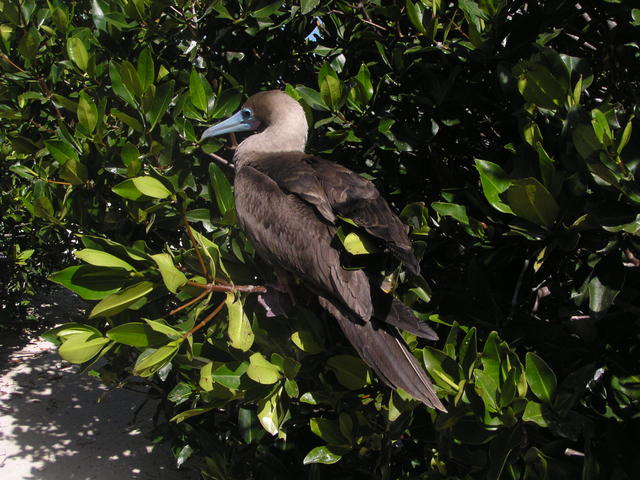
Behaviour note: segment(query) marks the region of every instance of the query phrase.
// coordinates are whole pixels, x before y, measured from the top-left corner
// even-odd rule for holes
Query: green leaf
[[[139,77],[137,72],[135,68],[129,61],[125,60],[118,66],[118,70],[121,78],[128,91],[138,98],[140,98],[143,92]]]
[[[529,401],[526,405],[525,409],[522,416],[522,420],[526,422],[532,422],[544,428],[548,428],[550,423],[546,420],[549,418],[551,412],[549,411],[547,406],[534,401]]]
[[[241,384],[242,378],[241,378],[247,371],[249,363],[245,361],[234,367],[233,364],[224,364],[216,368],[212,373],[213,380],[227,388],[233,390],[239,389]]]
[[[342,456],[331,451],[328,446],[320,446],[314,448],[307,454],[303,460],[303,464],[305,465],[317,463],[326,464],[333,464],[338,462],[342,457]]]
[[[439,215],[444,216],[449,216],[466,226],[470,225],[469,224],[469,219],[467,214],[466,207],[462,205],[452,203],[440,202],[433,202],[431,206]]]
[[[338,424],[330,419],[322,418],[311,418],[309,422],[311,431],[327,443],[333,445],[342,445],[346,446],[350,443],[341,432]]]
[[[63,342],[58,351],[59,355],[65,360],[71,363],[80,364],[90,360],[101,351],[104,346],[109,342],[109,339],[97,335],[93,332],[88,332],[84,331],[71,335]]]
[[[513,180],[512,184],[506,191],[504,195],[508,204],[515,215],[541,226],[549,228],[554,224],[559,212],[559,208],[554,198],[544,186],[536,178],[530,177],[522,179]]]
[[[127,103],[132,107],[137,108],[138,104],[133,95],[133,94],[125,85],[119,70],[117,66],[114,62],[109,62],[109,74],[112,84],[112,88],[115,93]]]
[[[362,63],[358,72],[355,78],[357,82],[357,94],[360,101],[364,106],[370,101],[373,96],[374,92],[373,85],[372,85],[370,72],[366,64]]]
[[[229,291],[225,302],[227,307],[229,317],[228,334],[230,341],[230,345],[234,348],[243,351],[249,350],[253,344],[255,336],[252,330],[249,320],[244,311],[241,299]]]
[[[209,362],[200,368],[200,376],[198,385],[205,391],[209,392],[213,390],[213,379],[212,374],[213,362]]]
[[[185,420],[208,412],[214,409],[214,407],[203,407],[201,408],[196,408],[184,411],[174,416],[169,420],[172,422],[180,423]]]
[[[171,193],[161,181],[153,177],[145,176],[139,176],[141,177],[130,178],[118,184],[112,188],[113,192],[129,200],[143,200],[147,197],[162,199],[169,197]]]
[[[279,396],[278,392],[275,392],[266,398],[262,399],[258,402],[258,409],[257,416],[259,421],[265,430],[272,435],[281,434],[279,427],[283,419],[281,409],[278,402]]]
[[[54,159],[62,165],[69,160],[78,160],[78,153],[72,146],[65,142],[60,140],[50,140],[44,142],[45,146]]]
[[[183,403],[189,399],[193,391],[193,389],[188,383],[180,381],[173,388],[167,395],[167,400],[168,400],[176,405]]]
[[[317,342],[312,332],[308,330],[298,330],[293,333],[290,338],[295,345],[303,351],[310,354],[316,354],[320,353],[324,350],[322,346]]]
[[[513,69],[513,74],[518,78],[518,89],[526,101],[544,109],[555,109],[562,105],[568,93],[564,87],[546,67],[542,65],[527,61],[520,61]]]
[[[426,29],[422,22],[423,12],[422,6],[419,4],[415,4],[410,0],[406,0],[405,3],[407,14],[411,22],[416,29],[422,34],[426,34]]]
[[[212,192],[221,215],[224,217],[226,213],[234,208],[234,198],[232,189],[230,184],[224,173],[219,166],[212,162],[208,165],[210,197]]]
[[[592,120],[592,126],[597,137],[599,142],[605,145],[609,145],[613,139],[613,135],[610,128],[606,117],[601,111],[597,109],[593,109],[591,112]]]
[[[546,403],[550,403],[555,394],[557,383],[556,377],[552,369],[538,356],[532,352],[527,352],[525,359],[525,370],[527,382],[533,393],[542,401]]]
[[[78,121],[89,133],[93,133],[96,127],[98,120],[98,110],[96,105],[91,98],[85,91],[81,91],[78,104],[77,113]]]
[[[321,110],[326,111],[327,107],[323,103],[322,98],[319,92],[308,87],[299,86],[295,89],[299,94],[300,96],[308,106],[315,110]]]
[[[174,341],[157,349],[146,349],[138,358],[133,369],[133,374],[142,377],[149,377],[155,373],[172,360],[177,353],[180,345],[180,341]]]
[[[215,97],[215,102],[211,111],[211,98],[209,98],[209,115],[214,118],[227,117],[234,113],[239,107],[242,100],[242,95],[234,89],[228,89],[223,91]],[[205,91],[209,92],[211,89],[210,85],[204,80]]]
[[[66,162],[61,167],[58,171],[58,175],[64,180],[68,181],[74,185],[80,185],[85,183],[88,179],[88,171],[85,165],[74,159],[71,159]]]
[[[189,97],[193,105],[202,112],[207,112],[208,100],[205,90],[205,87],[201,75],[194,69],[192,69],[189,82]]]
[[[319,79],[320,95],[324,104],[331,110],[337,110],[340,106],[340,102],[342,95],[342,85],[336,73],[328,63],[324,63],[320,70],[318,78]]]
[[[283,5],[281,1],[278,0],[270,4],[251,13],[250,15],[255,18],[266,18],[272,15],[277,14],[283,14],[277,10]]]
[[[339,237],[345,249],[352,255],[359,255],[375,253],[379,251],[379,249],[373,240],[364,233],[351,232],[342,238]]]
[[[187,279],[183,272],[182,272],[176,268],[170,255],[166,253],[151,255],[151,257],[158,266],[164,283],[168,290],[173,293],[176,293],[179,288],[186,284]]]
[[[123,163],[127,168],[127,176],[134,176],[140,171],[141,167],[141,156],[139,151],[137,147],[131,143],[127,143],[122,147],[121,152],[121,158]]]
[[[302,0],[300,1],[301,11],[302,15],[306,15],[312,11],[319,5],[320,1],[321,0]]]
[[[91,333],[96,336],[102,336],[102,334],[99,330],[92,326],[76,322],[69,322],[57,327],[52,328],[41,334],[41,338],[54,344],[60,346],[64,340],[80,333]]]
[[[129,277],[129,275],[125,269],[119,269],[115,270],[111,268],[97,267],[86,265],[72,266],[54,273],[48,277],[49,280],[64,286],[76,293],[82,298],[86,300],[99,300],[119,290]]]
[[[510,207],[501,200],[500,195],[504,192],[512,185],[512,181],[507,175],[502,168],[495,163],[479,159],[475,159],[475,164],[480,176],[483,193],[488,202],[497,210],[504,213],[513,213]]]
[[[619,140],[618,145],[616,149],[619,155],[624,148],[628,143],[631,137],[632,131],[632,122],[636,115],[631,115],[626,124],[622,134]]]
[[[172,327],[168,325],[162,321],[157,321],[146,319],[143,319],[150,328],[155,331],[162,334],[169,336],[170,338],[177,339],[181,337],[181,332],[179,332]]]
[[[68,37],[66,46],[69,59],[73,61],[80,70],[86,71],[89,59],[89,55],[83,42],[79,37]]]
[[[499,411],[497,399],[498,385],[492,376],[480,370],[474,370],[475,385],[475,389],[482,399],[486,409],[491,412],[495,412]]]
[[[358,390],[371,383],[371,375],[369,369],[366,365],[360,358],[349,355],[335,355],[327,360],[327,366],[335,373],[337,378],[341,385],[350,390]]]
[[[257,382],[263,384],[272,384],[276,382],[281,378],[281,374],[279,368],[264,358],[263,354],[257,352],[249,357],[250,363],[246,372],[248,377]]]
[[[105,298],[96,305],[95,305],[90,314],[89,318],[108,316],[112,316],[125,310],[134,303],[143,298],[153,290],[155,286],[152,282],[146,281],[142,281],[121,290]]]
[[[168,81],[159,86],[157,90],[150,109],[146,116],[149,123],[149,131],[152,131],[157,123],[165,114],[171,102],[173,96],[175,81],[173,80]]]
[[[240,433],[245,443],[249,444],[257,442],[264,436],[264,431],[259,427],[259,423],[256,414],[253,409],[240,407],[238,411],[238,425]]]
[[[481,364],[482,362],[484,372],[491,376],[495,383],[499,384],[501,380],[500,377],[500,354],[498,346],[499,338],[497,332],[493,331],[490,333],[485,341],[481,358]]]
[[[133,117],[115,108],[111,109],[111,115],[112,115],[124,123],[138,133],[144,133],[144,128],[140,121]]]
[[[116,342],[134,347],[140,347],[145,348],[163,345],[169,342],[170,338],[165,335],[155,331],[146,323],[138,322],[130,322],[114,327],[106,332],[106,336],[110,339]]]
[[[74,255],[81,260],[92,265],[113,268],[121,268],[130,271],[136,271],[133,266],[117,257],[106,252],[87,248],[74,252]]]
[[[584,159],[588,159],[591,154],[603,148],[601,143],[598,139],[591,125],[579,124],[574,129],[572,133],[572,138],[574,145],[580,156]]]
[[[141,87],[142,92],[146,92],[153,83],[155,76],[155,68],[153,59],[150,48],[148,46],[143,49],[138,57],[136,68]]]

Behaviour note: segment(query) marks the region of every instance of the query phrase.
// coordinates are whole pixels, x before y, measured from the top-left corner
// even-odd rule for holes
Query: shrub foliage
[[[86,2],[0,1],[0,137],[3,268],[5,308],[31,287],[39,272],[95,304],[85,322],[61,325],[48,333],[64,359],[94,370],[107,384],[122,385],[144,378],[168,420],[161,429],[173,443],[179,465],[197,451],[204,478],[458,478],[632,478],[638,470],[640,375],[638,303],[640,204],[637,108],[640,12],[629,1],[537,2],[518,0],[295,1],[97,0]],[[237,110],[245,96],[265,88],[282,88],[303,104],[312,127],[308,151],[339,161],[373,180],[410,226],[426,282],[386,270],[396,294],[436,328],[443,340],[431,345],[404,337],[430,373],[449,412],[438,414],[381,384],[353,352],[333,322],[318,306],[302,297],[288,318],[267,316],[257,294],[272,277],[236,224],[232,191],[233,171],[224,139],[199,145],[201,129]],[[373,257],[356,233],[347,244],[356,265]]]

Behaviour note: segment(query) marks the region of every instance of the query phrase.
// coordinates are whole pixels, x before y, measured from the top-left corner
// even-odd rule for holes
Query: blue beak
[[[251,115],[247,115],[245,110],[240,110],[232,116],[225,120],[217,124],[210,127],[204,131],[201,137],[201,141],[208,138],[225,134],[239,132],[256,130],[260,126],[260,121]]]

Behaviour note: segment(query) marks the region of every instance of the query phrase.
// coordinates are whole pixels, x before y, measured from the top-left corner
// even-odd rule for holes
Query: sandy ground
[[[197,471],[185,465],[178,471],[175,466],[174,458],[166,443],[153,444],[151,434],[155,403],[149,402],[135,415],[145,398],[135,392],[120,389],[107,392],[98,380],[85,374],[76,374],[77,367],[60,360],[52,345],[36,338],[20,348],[8,348],[0,337],[0,480],[195,480],[199,478]]]

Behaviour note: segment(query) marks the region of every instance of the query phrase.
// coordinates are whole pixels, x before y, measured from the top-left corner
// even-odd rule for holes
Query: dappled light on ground
[[[0,477],[4,480],[59,480],[161,479],[166,480],[198,478],[194,470],[176,469],[173,457],[166,444],[154,444],[151,434],[155,402],[148,402],[135,414],[144,400],[144,396],[122,389],[109,392],[95,379],[83,374],[75,374],[77,367],[62,362],[46,342],[34,342],[21,350],[10,354],[0,369]]]

